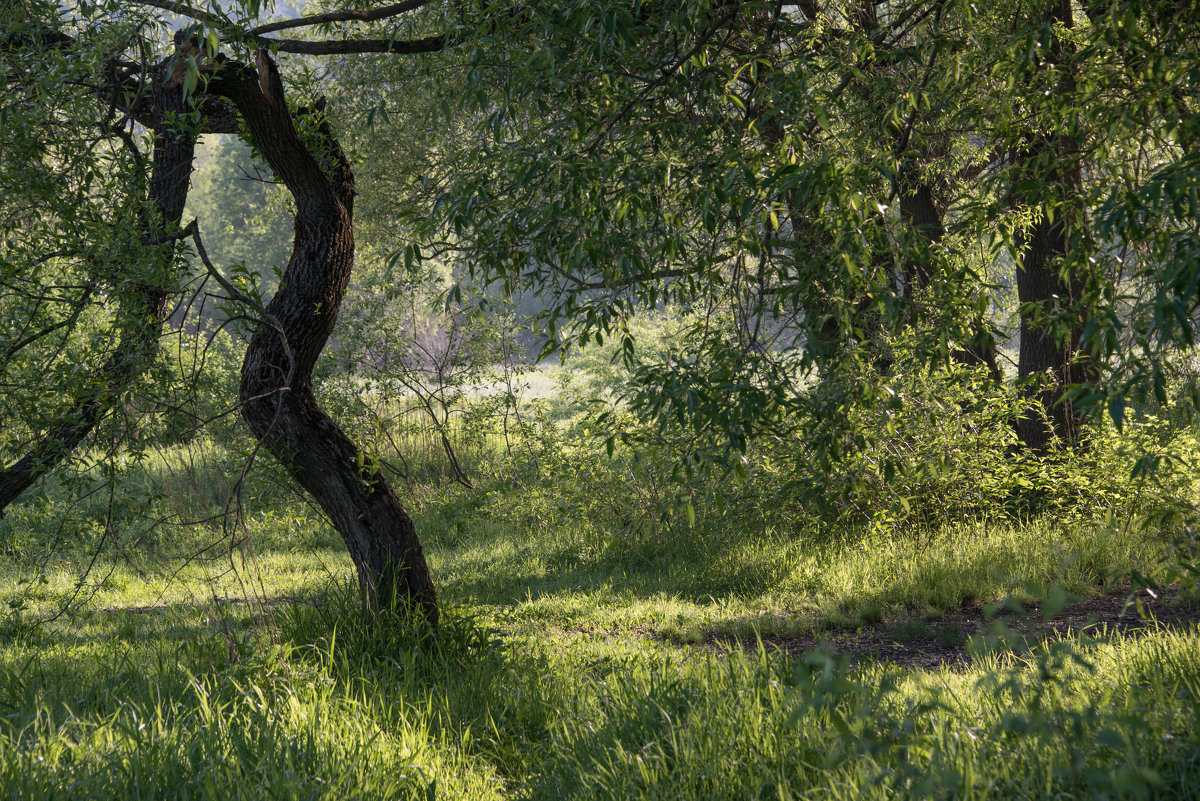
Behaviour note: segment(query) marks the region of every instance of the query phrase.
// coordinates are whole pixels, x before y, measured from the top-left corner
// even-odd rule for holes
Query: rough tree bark
[[[156,65],[150,94],[131,77],[139,65],[124,64],[101,82],[106,102],[156,131],[146,222],[138,236],[153,248],[154,268],[134,293],[117,346],[97,376],[27,454],[0,472],[0,512],[77,447],[112,408],[121,391],[154,359],[178,274],[173,273],[174,251],[189,186],[195,145],[199,132],[232,132],[239,129],[225,97],[238,109],[261,152],[294,196],[297,208],[294,250],[282,282],[248,348],[243,367],[241,394],[245,419],[267,450],[280,459],[323,507],[346,542],[369,603],[375,608],[410,600],[429,623],[437,624],[436,593],[412,521],[381,473],[319,407],[312,390],[312,369],[333,327],[353,263],[352,205],[354,190],[351,170],[328,126],[313,114],[314,139],[305,144],[287,107],[278,73],[266,50],[258,52],[257,69],[223,59],[203,67],[210,81],[195,88],[190,104],[185,95],[186,57],[199,58],[200,52],[182,31],[176,38],[176,53]],[[70,48],[75,41],[57,30],[21,26],[1,42],[4,47]],[[360,52],[365,45],[381,52],[426,52],[433,40],[412,43],[360,41],[318,43],[334,52]],[[196,127],[179,125],[194,110],[201,112]]]
[[[1082,415],[1065,394],[1069,386],[1086,382],[1093,372],[1080,352],[1084,280],[1078,269],[1067,264],[1072,243],[1080,232],[1070,227],[1079,222],[1071,217],[1070,205],[1083,191],[1078,142],[1068,132],[1052,131],[1032,135],[1028,145],[1016,154],[1019,184],[1045,187],[1017,200],[1041,212],[1032,226],[1016,244],[1021,260],[1017,272],[1017,289],[1021,309],[1018,381],[1025,386],[1026,397],[1035,402],[1017,424],[1017,435],[1024,446],[1036,452],[1048,452],[1057,438],[1070,447],[1081,443]],[[1076,88],[1072,65],[1067,64],[1069,43],[1054,35],[1047,64],[1060,69],[1056,90],[1066,97]],[[1048,7],[1047,24],[1072,27],[1072,12],[1070,0],[1053,0]],[[1065,332],[1045,323],[1044,316],[1054,308],[1067,312],[1069,322]],[[1047,210],[1047,199],[1059,208]]]
[[[253,433],[324,509],[348,546],[367,603],[375,608],[411,601],[431,625],[438,622],[436,591],[411,519],[376,465],[347,437],[318,404],[312,388],[312,369],[334,326],[353,266],[354,244],[352,220],[354,185],[351,168],[319,109],[299,112],[308,118],[309,140],[302,139],[286,103],[279,74],[268,52],[260,50],[255,68],[224,60],[217,63],[207,90],[228,98],[241,113],[255,143],[279,179],[290,189],[296,204],[294,249],[278,291],[266,308],[268,316],[255,331],[243,362],[241,387],[242,413]]]

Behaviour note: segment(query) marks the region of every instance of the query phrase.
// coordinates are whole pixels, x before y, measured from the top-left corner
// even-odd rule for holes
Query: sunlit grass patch
[[[364,616],[349,578],[312,585],[303,602],[278,605],[269,624],[246,605],[178,603],[161,609],[140,610],[137,580],[130,579],[128,607],[75,614],[61,626],[0,634],[0,778],[13,797],[157,797],[429,798],[434,791],[451,798],[531,798],[896,797],[1092,797],[1117,787],[1120,795],[1189,798],[1200,775],[1195,755],[1200,693],[1200,632],[1193,629],[1097,643],[1049,645],[1016,658],[997,651],[964,670],[931,672],[883,667],[848,669],[817,655],[794,660],[774,651],[696,651],[640,636],[631,621],[667,626],[671,616],[701,615],[698,605],[675,598],[622,594],[553,592],[514,604],[448,605],[439,631],[431,634],[397,613]],[[732,600],[709,603],[728,617]]]
[[[1200,770],[1195,747],[1200,669],[1196,631],[1098,647],[1085,653],[1067,650],[1042,651],[1010,666],[995,665],[963,673],[901,673],[891,668],[849,675],[821,656],[790,662],[759,653],[635,666],[618,680],[597,681],[579,695],[555,732],[554,749],[561,755],[535,783],[534,798],[869,798],[928,797],[979,798],[1135,797],[1187,798],[1196,791]]]
[[[107,708],[71,707],[58,698],[44,698],[18,728],[0,722],[0,781],[11,797],[62,798],[170,797],[175,798],[435,798],[438,788],[450,798],[499,798],[499,786],[490,771],[432,732],[419,713],[405,708],[402,701],[320,681],[317,675],[297,675],[295,666],[271,665],[258,661],[241,670],[208,677],[157,674],[150,680],[125,682]]]
[[[451,537],[439,537],[434,517],[430,560],[447,596],[511,608],[514,617],[536,631],[538,625],[637,632],[688,642],[719,636],[795,635],[830,626],[843,627],[914,615],[936,617],[967,604],[984,604],[1009,598],[1030,600],[1030,587],[1061,586],[1066,592],[1086,597],[1123,582],[1135,569],[1149,575],[1159,569],[1168,538],[1151,528],[1115,524],[1058,526],[1044,519],[1023,524],[983,523],[949,526],[917,536],[823,539],[750,534],[734,542],[681,541],[649,554],[617,546],[598,549],[583,530],[570,527],[526,529],[471,517],[459,523]]]
[[[240,516],[219,478],[242,465],[236,445],[197,441],[121,467],[128,486],[142,487],[143,504],[109,510],[98,494],[67,504],[68,489],[54,485],[15,506],[0,530],[8,561],[0,569],[0,784],[12,797],[547,798],[947,798],[1194,797],[1200,636],[1194,628],[1146,632],[1137,638],[1040,644],[1019,635],[981,649],[974,624],[937,629],[941,647],[974,653],[950,672],[888,666],[886,653],[856,653],[853,666],[799,651],[798,644],[877,629],[929,638],[926,621],[1008,599],[1036,602],[1042,587],[1085,598],[1112,589],[1135,571],[1159,576],[1169,535],[1139,518],[986,518],[930,528],[830,530],[821,525],[743,516],[616,530],[578,486],[570,503],[546,475],[519,472],[511,485],[494,475],[475,489],[415,484],[406,493],[438,587],[443,623],[432,633],[394,609],[372,617],[360,608],[353,567],[339,536],[266,465],[248,474]],[[160,513],[156,530],[140,517],[151,506]]]

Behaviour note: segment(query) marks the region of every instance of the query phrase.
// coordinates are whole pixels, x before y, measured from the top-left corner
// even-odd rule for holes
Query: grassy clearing
[[[1126,525],[1056,527],[1046,520],[1020,525],[981,524],[947,528],[917,537],[821,540],[770,534],[723,542],[691,538],[642,548],[602,547],[583,528],[521,528],[437,512],[420,520],[430,537],[432,566],[451,599],[496,604],[531,633],[549,627],[647,633],[689,643],[717,636],[796,635],[827,627],[856,626],[896,617],[935,617],[968,603],[1031,599],[1031,588],[1059,585],[1068,592],[1087,597],[1127,578],[1133,569],[1153,575],[1167,543],[1157,531]]]
[[[1158,529],[1114,521],[971,523],[902,535],[834,536],[820,530],[682,530],[660,536],[603,535],[599,526],[568,514],[532,522],[520,492],[492,482],[476,491],[417,488],[411,498],[446,609],[444,626],[430,637],[395,615],[367,621],[355,606],[350,564],[336,535],[263,470],[246,489],[256,511],[232,529],[216,518],[227,498],[200,486],[239,463],[237,454],[204,444],[190,463],[176,454],[125,466],[121,480],[137,488],[168,523],[147,534],[139,507],[108,517],[102,494],[63,507],[55,486],[15,508],[0,525],[0,600],[9,608],[0,627],[0,795],[16,798],[696,798],[1192,798],[1200,791],[1200,630],[1155,631],[1136,638],[1056,643],[1017,656],[983,655],[968,669],[927,671],[867,663],[852,669],[815,653],[794,659],[766,648],[720,653],[686,645],[711,638],[793,635],[895,619],[917,625],[970,603],[1032,598],[1040,585],[1093,596],[1130,574],[1159,572],[1167,538]],[[111,545],[81,585],[78,575],[100,537]],[[37,623],[82,596],[90,600],[48,624]],[[49,525],[61,532],[56,549],[46,546]]]
[[[850,673],[821,656],[791,661],[775,653],[697,654],[642,640],[518,635],[458,607],[431,641],[398,619],[366,625],[347,592],[327,588],[315,601],[276,610],[274,645],[243,616],[225,630],[193,608],[96,615],[75,631],[8,633],[0,653],[0,782],[10,797],[455,798],[882,798],[900,795],[956,798],[1193,797],[1200,783],[1195,734],[1200,718],[1200,632],[1158,633],[1135,640],[1043,649],[1020,659],[987,659],[969,672],[905,672],[883,667]]]

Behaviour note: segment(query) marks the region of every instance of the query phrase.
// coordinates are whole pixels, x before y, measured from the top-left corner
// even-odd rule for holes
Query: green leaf
[[[1065,608],[1067,601],[1067,595],[1064,589],[1059,585],[1055,585],[1051,590],[1049,595],[1045,597],[1041,600],[1041,611],[1043,619],[1047,621],[1051,620]]]
[[[1108,407],[1110,415],[1119,432],[1123,426],[1124,413],[1126,406],[1126,400],[1119,395],[1114,397],[1110,398]]]
[[[184,99],[191,97],[199,82],[199,70],[194,56],[189,56],[185,62],[185,73],[182,84],[182,90]]]

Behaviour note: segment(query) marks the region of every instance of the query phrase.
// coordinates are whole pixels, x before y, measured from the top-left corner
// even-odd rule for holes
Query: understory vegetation
[[[915,402],[862,424],[862,448],[826,475],[826,494],[813,493],[817,459],[802,438],[749,448],[738,470],[686,464],[687,437],[636,423],[610,402],[606,419],[584,397],[617,397],[626,375],[597,350],[525,373],[515,411],[488,399],[495,383],[463,393],[458,404],[491,410],[453,432],[457,469],[426,425],[376,427],[375,456],[395,466],[438,581],[445,617],[433,633],[400,610],[364,617],[341,539],[268,462],[246,463],[250,445],[233,425],[179,441],[168,413],[141,417],[141,453],[99,452],[9,511],[0,528],[5,615],[0,635],[0,782],[10,797],[549,798],[1193,797],[1199,785],[1200,633],[1194,624],[1146,627],[1125,635],[1105,621],[1065,637],[1025,636],[1013,628],[1013,609],[1047,621],[1075,604],[1114,594],[1150,601],[1145,584],[1165,589],[1175,610],[1195,601],[1176,584],[1196,558],[1186,522],[1195,436],[1178,415],[1131,414],[1120,430],[1098,423],[1090,448],[1056,461],[995,458],[1012,429],[988,418],[1004,407],[970,402],[967,374],[909,379],[904,391],[961,409],[956,428]],[[879,630],[903,655],[936,636],[936,658],[920,666],[884,650],[849,657],[818,647],[824,638]],[[330,394],[397,412],[410,397],[344,391],[335,379]]]
[[[1200,0],[684,0],[77,0],[5,0],[0,36],[0,799],[1188,799],[1200,798],[1200,50]]]

